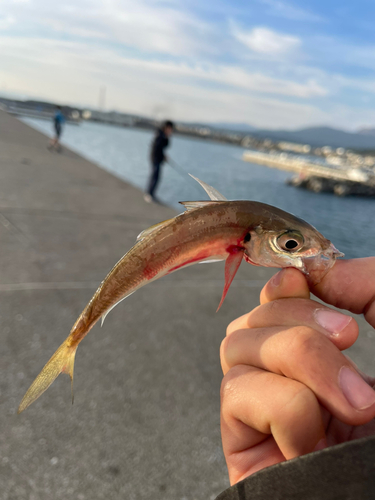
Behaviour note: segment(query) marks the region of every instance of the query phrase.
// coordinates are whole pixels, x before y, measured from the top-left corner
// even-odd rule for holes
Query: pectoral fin
[[[244,254],[244,250],[240,248],[235,247],[229,251],[229,255],[226,260],[225,267],[225,282],[223,292],[220,303],[218,307],[216,312],[219,310],[225,298],[230,286],[241,263]]]
[[[124,297],[122,298],[108,309],[101,317],[101,326],[103,326],[104,321],[107,316],[114,308],[115,307],[122,301],[127,298],[135,292],[137,290],[135,290],[133,291]]]

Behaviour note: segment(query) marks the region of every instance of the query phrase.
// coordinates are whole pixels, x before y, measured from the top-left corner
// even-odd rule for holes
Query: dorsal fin
[[[159,229],[164,225],[165,225],[171,221],[173,219],[169,219],[156,224],[142,231],[137,237],[136,241],[138,241],[143,238],[147,236],[153,232]]]
[[[226,197],[225,197],[219,192],[214,188],[191,174],[189,174],[190,176],[200,184],[209,196],[211,200],[216,201],[228,201]]]
[[[186,211],[189,211],[194,209],[203,207],[208,205],[212,205],[219,202],[215,201],[210,201],[206,200],[204,201],[190,201],[178,202],[181,204],[185,207]]]

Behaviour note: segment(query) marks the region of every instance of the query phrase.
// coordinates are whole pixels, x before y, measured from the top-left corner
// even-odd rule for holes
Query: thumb
[[[348,310],[356,314],[363,313],[368,323],[375,327],[375,257],[358,259],[346,260],[337,261],[333,267],[318,285],[311,287],[311,292],[325,302],[339,308]]]

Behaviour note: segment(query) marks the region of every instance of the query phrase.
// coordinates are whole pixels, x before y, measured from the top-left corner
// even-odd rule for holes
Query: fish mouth
[[[331,243],[329,247],[324,251],[315,256],[307,257],[302,258],[304,266],[304,271],[310,284],[317,285],[325,276],[333,266],[335,263],[337,258],[344,257],[344,254],[341,252]]]
[[[254,266],[261,266],[261,264],[259,264],[253,261],[246,252],[245,250],[243,257],[244,260],[248,263]]]
[[[338,258],[346,256],[345,255],[345,254],[341,252],[331,243],[330,246],[329,250],[334,258],[334,259]]]

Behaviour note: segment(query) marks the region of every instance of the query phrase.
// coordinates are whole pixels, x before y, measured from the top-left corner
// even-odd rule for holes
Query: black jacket
[[[375,499],[375,436],[351,441],[266,468],[252,475],[228,489],[218,496],[216,500],[371,500]]]
[[[154,164],[159,164],[163,162],[165,158],[164,151],[167,147],[169,143],[168,137],[166,135],[163,130],[158,130],[156,135],[151,146],[151,162]]]

